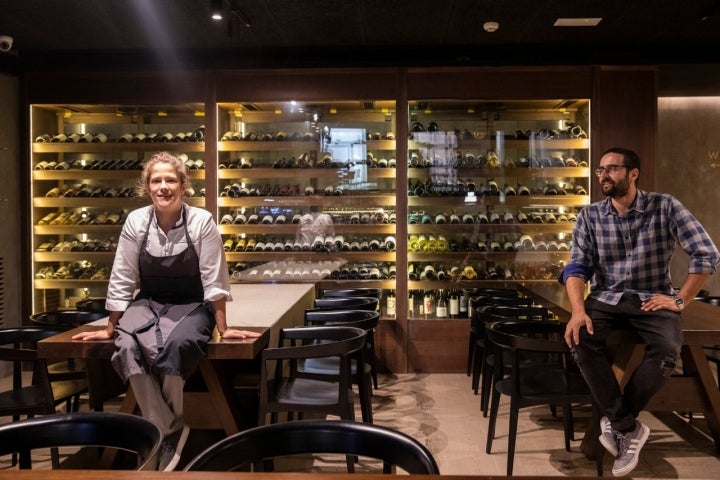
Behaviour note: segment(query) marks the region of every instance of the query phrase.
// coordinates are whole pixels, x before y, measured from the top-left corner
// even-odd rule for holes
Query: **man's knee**
[[[659,362],[659,367],[664,377],[669,378],[675,370],[677,366],[680,353],[680,346],[672,343],[665,343],[661,346],[656,346],[657,352],[654,356]]]

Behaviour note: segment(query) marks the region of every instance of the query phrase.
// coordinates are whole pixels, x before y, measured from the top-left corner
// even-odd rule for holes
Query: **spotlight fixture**
[[[224,0],[211,0],[211,18],[214,20],[223,20],[223,6]]]

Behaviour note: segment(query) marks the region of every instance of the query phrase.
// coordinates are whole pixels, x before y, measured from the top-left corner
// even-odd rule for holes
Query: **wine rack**
[[[125,215],[132,210],[146,204],[149,200],[136,197],[134,188],[141,171],[143,161],[159,150],[166,150],[178,155],[188,166],[192,187],[187,193],[186,203],[204,208],[205,175],[203,111],[201,105],[112,106],[92,105],[32,105],[32,114],[32,226],[33,249],[34,311],[44,311],[73,306],[82,297],[104,297],[117,242]]]
[[[423,291],[465,292],[459,296],[464,301],[474,288],[494,283],[506,286],[519,282],[554,281],[568,259],[574,222],[581,208],[590,203],[590,176],[589,101],[506,101],[483,106],[482,102],[423,100],[409,104],[409,125],[407,199],[408,292],[411,299],[421,297]],[[416,300],[410,314],[416,318],[428,318],[422,303]],[[572,108],[557,108],[557,104],[572,105]]]
[[[218,208],[219,228],[225,242],[228,261],[233,281],[316,281],[320,287],[355,286],[379,287],[389,291],[395,289],[395,260],[398,243],[395,237],[396,211],[396,168],[394,129],[394,102],[314,102],[310,104],[254,103],[219,103],[218,182]]]

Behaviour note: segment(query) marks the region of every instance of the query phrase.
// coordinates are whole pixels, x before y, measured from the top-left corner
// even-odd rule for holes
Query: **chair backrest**
[[[520,293],[517,289],[503,288],[491,288],[478,288],[474,289],[470,292],[472,297],[491,297],[498,298],[496,297],[515,298],[520,297]]]
[[[320,298],[314,300],[314,309],[325,309],[336,310],[343,309],[366,310],[376,310],[378,305],[379,299],[372,297],[332,297],[328,298]]]
[[[485,323],[510,319],[527,320],[539,320],[546,321],[550,318],[550,313],[548,309],[544,307],[530,306],[491,306],[482,310],[479,314]]]
[[[376,310],[371,311],[365,310],[305,310],[305,326],[344,326],[358,328],[362,329],[366,331],[366,346],[359,359],[365,362],[373,363],[375,358],[375,348],[374,331],[378,324],[380,312]]]
[[[335,356],[348,357],[363,347],[366,339],[366,331],[360,328],[341,326],[309,326],[281,329],[280,331],[277,348],[266,348],[262,352],[263,361],[269,360],[286,359],[317,358]]]
[[[469,301],[476,310],[478,310],[483,307],[494,306],[529,306],[533,304],[533,299],[526,297],[521,297],[517,296],[513,297],[503,296],[478,296],[469,298]]]
[[[488,328],[487,333],[490,340],[494,343],[510,350],[520,350],[532,352],[559,353],[571,353],[563,338],[565,327],[563,323],[555,321],[524,321],[500,321],[492,323]]]
[[[371,297],[379,299],[382,295],[382,288],[364,287],[357,287],[359,288],[337,289],[325,289],[322,291],[321,298],[353,297],[359,296],[362,297]]]
[[[86,324],[93,321],[101,319],[107,316],[107,312],[103,311],[79,310],[62,310],[37,313],[30,316],[30,320],[33,325],[40,326],[44,326],[68,330],[75,327]]]
[[[135,453],[137,457],[137,469],[156,469],[158,451],[163,438],[160,429],[153,422],[138,416],[128,414],[109,412],[78,412],[80,413],[57,414],[17,421],[0,426],[0,456],[20,452],[20,468],[30,468],[28,452],[35,449],[57,447],[78,447],[83,446],[110,447]]]
[[[76,302],[76,306],[77,310],[103,313],[107,315],[108,313],[106,306],[106,298],[96,298],[94,299],[87,299]]]
[[[228,437],[209,447],[186,465],[184,471],[229,471],[248,464],[260,465],[262,460],[297,454],[341,454],[372,458],[383,461],[383,473],[390,473],[392,466],[396,466],[411,474],[426,474],[439,475],[439,468],[431,453],[418,441],[400,432],[372,424],[339,420],[301,420],[268,425],[249,429]]]
[[[305,311],[305,325],[337,325],[353,326],[358,328],[362,328],[367,331],[376,328],[379,318],[380,312],[373,310],[348,310],[344,309],[338,310],[313,309]]]

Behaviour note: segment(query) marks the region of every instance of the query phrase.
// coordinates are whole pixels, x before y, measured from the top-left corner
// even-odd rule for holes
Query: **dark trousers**
[[[679,357],[683,339],[680,314],[667,310],[647,312],[641,310],[641,301],[637,295],[625,293],[617,305],[611,305],[589,298],[585,302],[586,311],[593,323],[594,334],[590,335],[585,328],[580,330],[580,343],[574,347],[573,352],[576,361],[601,411],[611,422],[614,429],[623,432],[631,431],[635,425],[635,418],[674,370]],[[619,386],[606,351],[608,336],[615,330],[634,331],[641,337],[646,347],[643,360],[634,371],[623,392]]]

